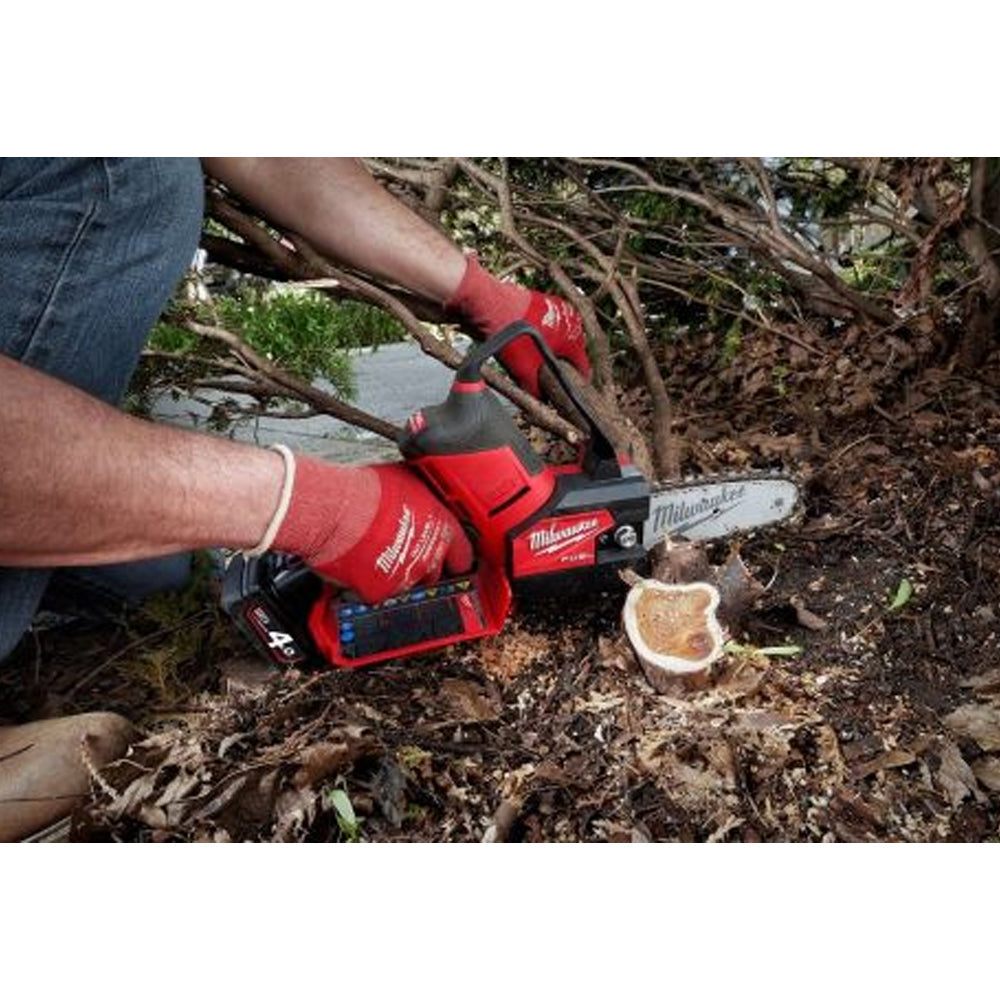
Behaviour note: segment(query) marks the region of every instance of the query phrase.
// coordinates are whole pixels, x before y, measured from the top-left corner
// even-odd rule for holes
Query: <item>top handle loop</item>
[[[560,386],[585,420],[589,431],[590,446],[587,464],[592,467],[591,471],[600,478],[613,478],[621,475],[620,465],[614,448],[595,416],[565,375],[546,341],[537,328],[523,320],[517,320],[469,351],[457,371],[456,382],[473,383],[481,381],[481,369],[483,364],[521,336],[530,336],[542,354],[546,364],[553,373]]]

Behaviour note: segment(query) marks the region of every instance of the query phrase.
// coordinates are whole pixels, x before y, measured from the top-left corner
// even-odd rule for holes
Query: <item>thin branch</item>
[[[215,192],[209,192],[210,211],[221,222],[252,245],[301,287],[317,288],[336,297],[359,298],[379,306],[399,320],[425,353],[454,370],[462,361],[461,355],[426,329],[399,293],[388,291],[346,270],[336,267],[298,234],[288,233],[286,238],[294,247],[294,251],[283,241],[276,239],[239,209]],[[487,382],[521,409],[531,423],[572,443],[579,441],[579,432],[574,426],[499,373],[488,371],[483,374]],[[430,313],[439,321],[444,318],[441,308],[433,308]],[[366,423],[357,425],[370,429],[371,415],[365,415]],[[353,424],[349,417],[339,417]],[[384,427],[392,426],[380,421]]]
[[[885,325],[896,319],[892,313],[846,285],[830,267],[818,259],[782,228],[774,231],[766,219],[746,216],[715,196],[661,184],[645,171],[631,164],[613,160],[588,160],[583,162],[599,163],[628,171],[642,180],[644,185],[623,189],[656,193],[690,204],[716,216],[727,226],[745,235],[756,250],[763,253],[771,260],[789,259],[824,282],[833,293],[852,306],[859,313]]]
[[[993,301],[1000,298],[1000,268],[990,251],[983,227],[973,220],[964,226],[958,240],[978,269],[983,280],[983,287],[988,300]],[[973,161],[970,196],[973,210],[977,215],[981,214],[984,197],[988,164],[986,158],[975,158]]]
[[[681,287],[652,278],[648,283],[669,291],[681,298],[685,298],[738,319],[798,346],[809,353],[821,359],[828,360],[830,355],[815,345],[803,340],[794,334],[774,325],[761,316],[756,317],[743,310],[728,307],[720,303],[713,303]]]
[[[647,473],[653,471],[645,443],[633,424],[618,410],[612,420],[608,411],[615,407],[611,376],[610,345],[600,325],[592,302],[581,295],[559,264],[544,257],[519,230],[509,180],[509,173],[506,161],[502,161],[502,176],[498,178],[468,161],[460,160],[459,165],[471,176],[490,189],[499,201],[501,212],[501,227],[504,234],[529,260],[546,267],[559,288],[579,311],[595,352],[595,361],[600,367],[602,377],[606,378],[602,393],[597,393],[579,379],[575,382],[578,392],[602,420],[603,428],[618,450],[630,452],[636,465]],[[547,394],[558,401],[562,410],[569,405],[551,373],[542,371],[541,384]],[[608,260],[594,244],[582,238],[574,230],[573,235],[581,239],[581,245],[591,253],[598,265],[608,271]]]
[[[245,274],[253,274],[272,280],[282,280],[286,275],[264,255],[251,246],[208,233],[203,233],[199,244],[206,252],[210,260]]]
[[[288,277],[306,278],[310,276],[306,265],[292,250],[277,240],[265,229],[216,190],[209,189],[206,198],[208,214],[216,219],[232,232],[243,239],[282,273]]]
[[[367,413],[292,375],[255,351],[238,336],[226,329],[189,320],[185,320],[182,324],[188,330],[226,345],[232,352],[252,369],[260,373],[270,382],[280,387],[289,394],[310,404],[327,414],[393,441],[397,441],[401,428]]]
[[[328,277],[298,283],[301,287],[322,288],[326,282],[333,281],[345,287],[358,297],[380,305],[401,321],[425,353],[454,370],[462,363],[463,356],[450,346],[429,332],[404,305],[387,292],[361,279],[342,271],[327,263],[298,237],[293,236],[303,255],[313,260],[317,268],[326,269]],[[575,427],[504,376],[491,370],[484,370],[483,376],[488,385],[515,403],[532,423],[573,443],[579,441],[579,433]]]
[[[618,279],[609,286],[609,291],[625,323],[633,348],[640,363],[653,406],[653,422],[652,435],[655,471],[658,478],[677,479],[680,474],[680,458],[673,429],[673,408],[658,364],[648,339],[642,317],[633,307],[633,297],[624,289],[622,280]],[[601,273],[595,270],[592,277],[596,278]]]
[[[781,231],[781,224],[774,192],[761,163],[758,158],[744,158],[740,160],[753,176],[766,204],[767,214],[773,229],[777,231]]]

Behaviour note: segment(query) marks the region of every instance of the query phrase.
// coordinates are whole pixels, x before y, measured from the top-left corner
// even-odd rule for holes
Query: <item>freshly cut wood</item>
[[[712,663],[723,654],[724,636],[716,614],[720,598],[718,590],[709,583],[665,584],[655,580],[637,578],[627,596],[623,612],[623,622],[626,634],[651,684],[659,690],[665,685],[670,686],[679,677],[686,680],[695,680],[706,675]]]

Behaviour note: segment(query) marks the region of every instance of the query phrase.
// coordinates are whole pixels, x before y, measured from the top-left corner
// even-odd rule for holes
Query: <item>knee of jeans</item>
[[[156,290],[154,298],[164,301],[193,260],[200,236],[204,209],[204,178],[199,159],[194,158],[121,158],[104,160],[109,205],[133,252],[122,261],[126,270],[132,264]]]
[[[158,176],[157,190],[160,203],[161,234],[166,255],[174,259],[179,271],[191,265],[199,240],[203,221],[204,205],[204,179],[199,160],[191,158],[160,158],[155,160],[153,168]]]
[[[22,348],[9,353],[18,360],[67,381],[111,403],[120,402],[146,339],[193,257],[199,241],[203,209],[203,177],[198,159],[127,159],[101,160],[96,168],[104,179],[101,196],[91,207],[74,240],[58,247],[56,270],[36,285],[45,306],[21,332]],[[25,258],[38,253],[37,241],[26,240]]]

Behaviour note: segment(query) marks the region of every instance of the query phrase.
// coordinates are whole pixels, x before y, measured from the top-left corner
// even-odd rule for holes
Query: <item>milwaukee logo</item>
[[[410,507],[404,505],[397,530],[392,543],[381,552],[376,561],[376,566],[384,573],[390,576],[397,571],[404,560],[410,547],[414,532],[414,516]]]
[[[532,554],[547,555],[557,552],[593,534],[596,530],[600,530],[600,523],[598,519],[592,518],[585,521],[581,521],[564,528],[542,529],[531,532],[529,536],[529,547]]]
[[[653,532],[657,537],[666,531],[678,533],[712,519],[717,518],[738,506],[746,494],[746,487],[742,485],[725,485],[716,492],[700,498],[689,503],[682,500],[670,501],[657,508],[653,515]]]

